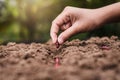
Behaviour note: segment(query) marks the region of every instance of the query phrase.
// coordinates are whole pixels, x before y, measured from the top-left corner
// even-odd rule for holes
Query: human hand
[[[51,31],[50,32],[51,37],[54,44],[58,41],[59,44],[61,44],[73,35],[77,34],[78,33],[86,32],[94,29],[97,28],[98,24],[99,26],[99,17],[97,16],[99,13],[99,12],[95,10],[97,9],[87,9],[72,7],[66,7],[58,17],[57,15],[57,17],[52,23]],[[60,29],[61,30],[64,32],[61,32],[59,36],[57,36]]]

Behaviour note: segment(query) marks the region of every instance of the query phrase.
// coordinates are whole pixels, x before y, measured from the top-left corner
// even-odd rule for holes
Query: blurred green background
[[[110,4],[120,1],[120,0],[0,0],[0,43],[6,43],[11,41],[20,42],[30,43],[31,42],[45,42],[50,39],[50,35],[49,32],[51,25],[52,20],[66,7],[64,6],[72,6],[84,8],[96,8],[104,6]],[[108,36],[115,35],[120,37],[120,24],[118,23],[114,23],[112,24],[108,24],[101,28],[93,31],[76,35],[71,38],[72,39],[78,38],[81,39],[86,39],[92,36]]]

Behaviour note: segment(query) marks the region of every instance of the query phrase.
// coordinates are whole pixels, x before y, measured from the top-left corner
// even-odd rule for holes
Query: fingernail
[[[61,39],[58,39],[59,44],[62,44],[64,42],[63,39],[59,38]]]

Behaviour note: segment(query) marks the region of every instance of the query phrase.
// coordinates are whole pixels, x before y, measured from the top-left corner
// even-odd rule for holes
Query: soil
[[[13,42],[10,42],[6,45],[1,45],[0,48],[0,80],[120,80],[120,41],[117,37],[113,36],[109,38],[107,37],[98,38],[100,37],[93,37],[87,40],[82,40],[82,41],[77,39],[69,42],[67,41],[57,49],[55,45],[53,45],[51,41],[48,41],[48,42],[44,44],[38,43],[34,43],[28,44],[22,43],[18,44]]]

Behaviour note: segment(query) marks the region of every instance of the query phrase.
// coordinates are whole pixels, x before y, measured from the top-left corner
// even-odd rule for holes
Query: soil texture
[[[111,38],[105,37],[100,38],[98,37],[93,37],[87,40],[81,40],[83,41],[76,39],[71,41],[67,41],[62,45],[58,48],[49,41],[48,42],[44,44],[38,43],[34,43],[28,44],[22,43],[18,44],[13,42],[10,42],[6,45],[0,45],[0,80],[120,80],[120,40],[115,36],[109,37]]]

